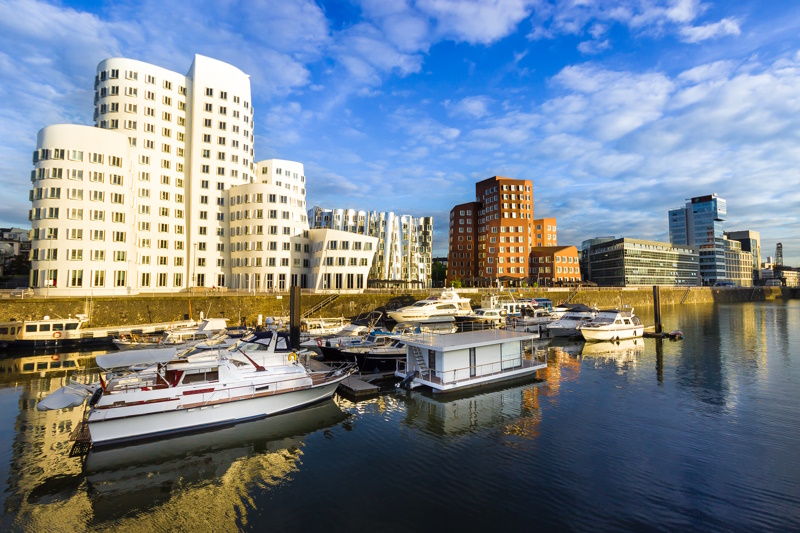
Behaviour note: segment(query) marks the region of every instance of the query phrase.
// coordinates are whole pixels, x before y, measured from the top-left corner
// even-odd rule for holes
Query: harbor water
[[[91,365],[91,354],[7,355],[0,360],[0,527],[4,531],[266,531],[485,531],[512,530],[601,531],[609,530],[776,531],[800,530],[800,301],[664,307],[662,315],[665,330],[682,329],[686,339],[676,342],[649,339],[613,344],[554,341],[548,345],[548,368],[536,380],[441,398],[417,391],[392,393],[355,404],[340,397],[304,410],[210,432],[91,452],[84,458],[70,457],[69,434],[83,415],[81,408],[58,412],[37,412],[36,401],[62,385],[66,373]]]

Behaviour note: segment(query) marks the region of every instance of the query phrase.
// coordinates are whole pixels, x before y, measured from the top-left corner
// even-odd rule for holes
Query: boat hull
[[[581,328],[579,331],[586,341],[611,341],[636,338],[642,337],[644,331],[644,327],[640,325],[627,328],[610,329],[594,328]]]
[[[178,407],[168,411],[103,420],[93,419],[90,412],[88,424],[93,446],[101,447],[219,426],[234,424],[245,421],[258,419],[300,408],[331,397],[344,377],[312,387],[273,395],[241,399],[241,400],[187,409]]]

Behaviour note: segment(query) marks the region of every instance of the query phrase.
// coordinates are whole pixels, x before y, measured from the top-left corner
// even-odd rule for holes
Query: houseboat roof
[[[538,334],[522,332],[493,329],[440,335],[434,334],[402,338],[404,344],[423,348],[447,351],[493,344],[504,341],[536,339]]]

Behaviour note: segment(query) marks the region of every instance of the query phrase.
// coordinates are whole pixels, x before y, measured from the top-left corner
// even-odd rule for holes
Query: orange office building
[[[580,268],[576,246],[547,246],[545,247],[536,247],[531,250],[531,280],[541,286],[552,286],[581,282]]]
[[[449,286],[456,279],[466,286],[495,286],[499,283],[510,286],[517,286],[529,279],[529,257],[533,237],[533,205],[531,181],[496,176],[476,183],[476,201],[455,206],[450,214],[450,232],[447,277],[446,282]]]

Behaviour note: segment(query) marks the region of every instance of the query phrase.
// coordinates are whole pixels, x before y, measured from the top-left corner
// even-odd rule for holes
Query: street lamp
[[[193,289],[196,285],[196,263],[197,263],[196,259],[197,243],[193,243],[193,264],[192,283],[192,287]]]

